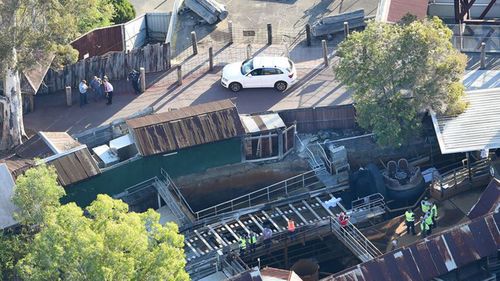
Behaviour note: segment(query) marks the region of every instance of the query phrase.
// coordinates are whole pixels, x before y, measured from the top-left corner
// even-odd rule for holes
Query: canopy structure
[[[489,89],[472,90],[466,92],[466,97],[469,103],[468,108],[461,114],[457,116],[444,116],[433,113],[431,115],[434,127],[440,147],[441,153],[445,154],[466,152],[477,151],[485,149],[493,149],[500,148],[500,88],[487,88]]]

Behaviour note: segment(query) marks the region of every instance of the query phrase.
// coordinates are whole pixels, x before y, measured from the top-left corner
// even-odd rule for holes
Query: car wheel
[[[276,81],[274,88],[275,86],[275,89],[282,92],[286,90],[287,88],[287,83],[283,81],[278,81],[277,83]]]
[[[236,92],[240,91],[242,89],[242,85],[240,83],[234,82],[232,83],[230,83],[229,87],[231,91]]]

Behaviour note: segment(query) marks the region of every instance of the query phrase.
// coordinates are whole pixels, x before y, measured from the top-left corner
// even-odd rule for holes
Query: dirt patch
[[[203,173],[184,176],[176,179],[176,183],[193,210],[197,211],[248,193],[302,173],[306,172],[309,168],[306,162],[299,158],[295,157],[282,162],[263,164],[242,163],[210,169]]]

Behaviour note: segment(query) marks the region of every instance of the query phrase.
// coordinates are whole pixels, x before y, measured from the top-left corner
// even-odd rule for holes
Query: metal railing
[[[468,180],[473,181],[475,178],[483,176],[489,173],[489,159],[484,159],[471,164],[470,167],[470,175],[468,167],[461,167],[453,169],[452,170],[442,174],[439,178],[433,177],[433,188],[441,190],[447,189],[451,189]]]
[[[316,170],[312,170],[284,180],[260,189],[224,202],[199,211],[193,213],[198,221],[203,218],[209,217],[257,205],[275,200],[282,197],[288,197],[290,193],[303,188],[309,189],[315,186],[322,187],[319,181],[316,177]]]
[[[164,200],[169,209],[170,209],[179,222],[184,223],[190,222],[189,221],[189,219],[178,204],[165,183],[156,177],[154,179],[154,184],[158,193]]]
[[[163,178],[163,182],[165,183],[166,187],[171,189],[177,197],[180,203],[184,205],[188,211],[192,214],[194,214],[194,212],[191,208],[187,201],[180,191],[179,189],[166,171],[162,168],[161,167],[160,172],[160,173]]]
[[[305,145],[297,134],[296,133],[296,138],[304,149],[308,157],[311,168],[317,170],[325,169],[325,165],[322,163],[318,162],[318,160],[316,156],[313,152],[309,147],[309,145]]]
[[[382,255],[381,251],[372,244],[353,224],[349,222],[345,227],[341,226],[338,218],[330,217],[330,226],[331,230],[344,245],[349,248],[363,263],[381,255]]]
[[[376,193],[365,197],[354,200],[353,200],[351,204],[352,208],[352,212],[363,211],[367,210],[380,209],[385,209],[385,199],[382,194],[378,193]]]

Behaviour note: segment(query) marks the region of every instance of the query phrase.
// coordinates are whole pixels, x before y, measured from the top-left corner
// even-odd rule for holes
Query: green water
[[[176,154],[167,156],[158,155],[141,158],[132,162],[104,172],[99,175],[87,180],[73,185],[66,188],[67,195],[63,198],[62,203],[73,202],[82,207],[86,207],[96,198],[98,194],[104,194],[113,195],[122,192],[127,188],[155,176],[159,176],[161,168],[165,169],[172,178],[194,173],[202,172],[208,168],[237,163],[241,161],[241,140],[237,138],[209,144],[202,145],[180,150]]]

